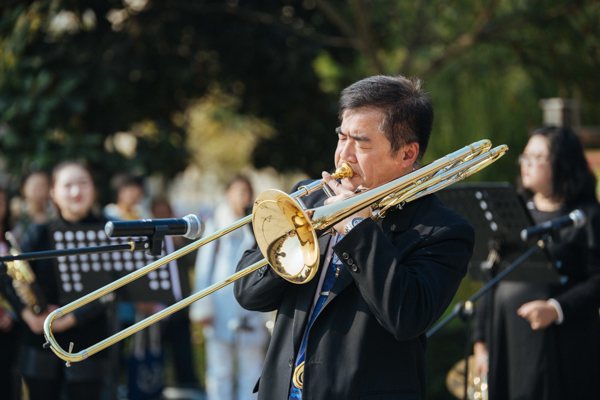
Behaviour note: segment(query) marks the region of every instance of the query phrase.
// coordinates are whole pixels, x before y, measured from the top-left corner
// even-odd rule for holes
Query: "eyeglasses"
[[[518,161],[519,165],[527,164],[532,165],[539,165],[544,163],[548,161],[548,158],[543,156],[534,156],[522,154],[518,156]]]

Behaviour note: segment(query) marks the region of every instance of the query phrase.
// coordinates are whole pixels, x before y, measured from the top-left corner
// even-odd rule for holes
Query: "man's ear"
[[[401,148],[398,152],[396,156],[396,161],[402,169],[408,169],[408,168],[412,169],[413,165],[414,165],[419,153],[420,148],[418,142],[411,142]]]

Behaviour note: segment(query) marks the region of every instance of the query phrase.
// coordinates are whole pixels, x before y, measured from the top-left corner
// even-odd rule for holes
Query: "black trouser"
[[[16,325],[8,332],[4,332],[0,331],[0,398],[8,400],[16,400],[21,398],[20,393],[20,377],[18,373],[18,358],[20,326]]]
[[[62,380],[50,380],[36,379],[24,377],[29,393],[29,400],[60,400],[61,390],[64,385],[68,400],[99,400],[102,394],[103,385],[103,381],[83,382],[65,382]]]
[[[65,392],[67,400],[99,400],[102,394],[106,372],[105,358],[99,357],[94,357],[79,363],[75,363],[71,368],[67,368],[63,361],[50,351],[26,345],[22,347],[20,371],[28,388],[30,400],[62,400],[61,393]]]

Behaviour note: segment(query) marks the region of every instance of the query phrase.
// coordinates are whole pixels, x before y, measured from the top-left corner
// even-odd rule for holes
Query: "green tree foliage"
[[[24,171],[34,163],[45,167],[64,157],[84,156],[109,171],[126,168],[148,173],[159,171],[171,176],[190,160],[184,147],[187,121],[179,118],[191,102],[215,91],[239,98],[238,112],[259,118],[272,126],[274,133],[256,142],[252,160],[257,167],[270,165],[281,171],[299,169],[314,175],[331,167],[337,99],[341,88],[365,76],[380,73],[422,77],[436,107],[435,130],[427,162],[469,142],[486,137],[497,143],[508,143],[514,150],[507,159],[514,159],[526,140],[526,132],[540,123],[539,99],[558,95],[579,98],[583,105],[583,120],[597,124],[600,52],[598,27],[599,5],[592,1],[494,1],[483,3],[473,0],[422,2],[402,2],[387,0],[352,0],[345,2],[318,0],[243,1],[135,0],[90,1],[42,0],[26,2],[9,2],[3,6],[0,22],[0,106],[2,147],[13,171]],[[137,137],[136,152],[124,157],[111,143],[116,132],[129,131],[137,124],[154,126]],[[479,179],[512,179],[517,167],[509,160],[510,167],[482,171]]]
[[[599,123],[597,98],[600,91],[600,28],[596,22],[600,14],[600,4],[592,1],[499,1],[483,2],[471,0],[424,2],[402,2],[386,0],[352,0],[343,3],[324,0],[313,0],[312,4],[335,29],[329,33],[347,39],[335,49],[330,48],[323,52],[315,67],[322,77],[321,87],[328,92],[337,93],[345,86],[367,75],[383,73],[422,77],[434,101],[436,117],[430,150],[424,161],[430,161],[474,140],[489,138],[496,144],[507,143],[513,150],[502,162],[506,168],[492,167],[480,172],[475,179],[494,180],[512,180],[517,173],[516,157],[526,142],[528,132],[541,124],[541,111],[538,106],[538,99],[557,96],[580,99],[583,110],[583,121],[590,125]],[[339,55],[339,48],[352,48],[350,60],[345,52]]]
[[[264,119],[278,132],[276,140],[256,146],[256,164],[286,165],[288,169],[330,169],[332,157],[329,150],[336,139],[332,129],[324,141],[326,127],[335,125],[335,101],[318,89],[318,77],[310,65],[320,49],[314,42],[301,41],[290,32],[230,13],[231,6],[221,2],[167,1],[76,1],[41,0],[30,2],[17,2],[4,6],[0,24],[0,104],[2,152],[13,172],[24,172],[33,165],[47,167],[65,157],[85,157],[107,174],[120,169],[133,169],[143,173],[161,172],[169,177],[183,168],[190,159],[185,148],[186,121],[178,118],[194,100],[216,91],[238,97],[238,112]],[[119,152],[114,133],[132,131],[136,140],[135,152]],[[273,13],[281,9],[281,3],[259,2],[251,6]],[[312,162],[315,153],[322,161]]]

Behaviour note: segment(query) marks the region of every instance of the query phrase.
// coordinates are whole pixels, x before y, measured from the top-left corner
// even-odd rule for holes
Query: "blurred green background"
[[[534,0],[446,0],[423,2],[392,0],[253,0],[155,0],[61,0],[5,1],[0,6],[0,181],[16,188],[22,175],[37,169],[46,169],[65,158],[86,158],[98,173],[99,188],[108,188],[109,177],[122,170],[171,179],[191,164],[204,171],[215,171],[223,181],[246,166],[319,176],[321,170],[331,170],[336,137],[338,94],[345,86],[372,74],[400,74],[422,78],[436,108],[434,131],[425,163],[478,139],[489,138],[496,145],[506,143],[512,150],[499,162],[477,174],[470,180],[514,182],[518,171],[516,160],[527,140],[527,133],[543,123],[539,100],[556,96],[579,101],[582,124],[600,126],[600,3],[596,1]],[[429,399],[449,399],[443,383],[447,370],[462,356],[463,325],[455,321],[431,339]],[[467,299],[477,288],[478,284],[465,279],[456,299]],[[108,189],[101,194],[101,201],[108,201]]]

